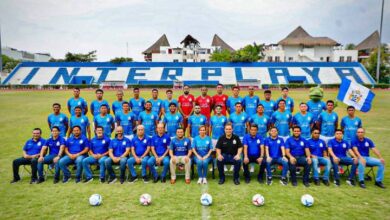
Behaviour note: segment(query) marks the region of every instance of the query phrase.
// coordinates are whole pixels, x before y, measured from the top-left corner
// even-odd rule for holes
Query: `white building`
[[[171,47],[165,34],[156,41],[156,42],[143,52],[145,61],[162,62],[205,62],[209,61],[210,55],[216,50],[221,50],[225,49],[231,51],[235,50],[222,40],[219,36],[215,34],[210,47],[201,47],[199,41],[194,38],[190,35],[187,35],[183,41],[181,41],[181,47]]]
[[[3,47],[2,50],[2,54],[7,56],[16,60],[24,61],[37,62],[48,62],[52,57],[47,53],[34,53],[23,51],[18,50],[14,48],[8,47]]]
[[[331,38],[325,37],[314,37],[309,35],[300,25],[285,38],[278,42],[278,44],[273,44],[265,46],[263,53],[264,57],[263,61],[272,62],[356,62],[358,57],[357,50],[344,50],[340,44]]]

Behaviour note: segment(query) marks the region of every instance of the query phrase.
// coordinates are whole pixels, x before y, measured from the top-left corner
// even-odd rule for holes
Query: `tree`
[[[211,54],[209,62],[231,62],[232,56],[232,52],[226,49],[222,50],[216,50]]]
[[[96,60],[97,59],[96,50],[92,51],[91,51],[85,54],[79,53],[73,53],[69,52],[65,54],[65,59],[50,59],[49,62],[92,62]]]
[[[354,50],[356,46],[356,45],[352,43],[349,43],[345,45],[345,50]]]
[[[111,58],[110,62],[115,63],[131,62],[133,62],[133,58],[127,57],[116,57],[112,59]]]
[[[2,67],[3,71],[8,73],[12,71],[19,63],[21,61],[17,60],[16,60],[12,58],[5,55],[2,55],[2,65],[3,63]]]
[[[235,52],[234,53],[232,57],[232,62],[256,62],[262,58],[262,53],[263,45],[258,45],[255,43],[252,44],[254,45],[248,45],[243,48],[240,49]]]
[[[381,50],[381,61],[379,78],[379,82],[388,83],[389,83],[390,73],[390,71],[389,52],[385,45],[382,45]],[[378,56],[378,50],[376,47],[371,53],[369,57],[362,62],[367,70],[374,79],[376,79],[376,73]]]

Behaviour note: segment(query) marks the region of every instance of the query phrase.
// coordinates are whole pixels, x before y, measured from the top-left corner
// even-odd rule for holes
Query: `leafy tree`
[[[210,58],[210,62],[231,62],[232,56],[232,52],[226,49],[222,50],[216,50],[211,54]]]
[[[385,45],[382,45],[381,50],[381,61],[379,78],[379,82],[388,83],[389,83],[390,77],[390,64],[389,60],[390,56],[389,52]],[[368,58],[362,61],[362,62],[367,70],[374,79],[376,79],[376,73],[378,56],[378,50],[377,48],[373,50]]]
[[[133,62],[133,58],[127,57],[116,57],[112,59],[111,58],[110,62],[115,63],[131,62]]]
[[[352,43],[349,43],[345,45],[345,50],[354,50],[356,46],[356,45]]]
[[[8,72],[8,73],[12,71],[18,64],[21,61],[17,60],[16,60],[3,54],[2,57],[2,68],[4,72]]]
[[[97,59],[96,50],[92,51],[91,51],[85,54],[81,53],[73,53],[69,52],[65,54],[65,59],[50,59],[49,62],[92,62],[96,60]]]
[[[231,62],[256,62],[262,58],[262,50],[263,46],[262,45],[258,45],[255,43],[252,44],[254,45],[246,45],[245,47],[238,50],[233,54]]]

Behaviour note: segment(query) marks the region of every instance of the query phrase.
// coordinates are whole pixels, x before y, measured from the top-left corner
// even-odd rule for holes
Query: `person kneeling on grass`
[[[51,130],[52,135],[46,142],[42,148],[39,159],[38,160],[38,174],[39,176],[38,183],[41,183],[45,181],[44,172],[43,173],[44,168],[44,164],[47,164],[54,165],[55,169],[56,169],[55,173],[59,174],[59,167],[57,164],[63,154],[66,142],[66,140],[61,136],[60,135],[60,131],[59,127],[55,126],[53,126]],[[47,151],[49,148],[49,153],[47,156]],[[59,179],[58,175],[55,179]]]
[[[319,165],[321,165],[325,166],[323,175],[322,179],[324,184],[329,187],[329,175],[331,167],[331,163],[329,158],[327,149],[325,141],[319,138],[320,134],[320,132],[318,128],[314,128],[312,131],[312,138],[310,138],[307,142],[310,150],[312,162],[313,174],[314,184],[316,185],[320,185],[319,176]]]
[[[145,135],[145,129],[143,125],[138,125],[137,128],[137,135],[132,140],[131,151],[132,157],[129,158],[127,162],[131,175],[130,181],[128,182],[133,183],[138,180],[137,174],[134,167],[135,164],[141,164],[142,169],[141,173],[144,183],[148,183],[148,178],[146,174],[146,168],[148,164],[146,163],[148,162],[151,142],[149,137]]]
[[[358,171],[359,181],[359,187],[366,188],[364,181],[364,174],[366,165],[371,167],[376,166],[378,167],[377,176],[376,175],[375,185],[381,188],[385,188],[382,182],[384,175],[384,166],[385,162],[380,153],[371,139],[365,137],[365,131],[362,127],[357,130],[357,138],[352,141],[352,146],[355,153],[359,159]],[[370,148],[379,159],[371,157],[369,154]]]
[[[166,175],[168,171],[170,160],[168,153],[169,153],[169,147],[171,140],[170,136],[167,134],[165,134],[165,131],[164,124],[160,123],[157,126],[157,134],[152,137],[151,142],[151,150],[152,154],[153,154],[148,161],[148,165],[150,169],[154,179],[153,180],[154,183],[158,182],[160,178],[155,168],[155,165],[162,166],[163,166],[163,170],[161,174],[161,182],[164,183],[166,182]]]
[[[80,126],[73,126],[72,131],[73,135],[67,140],[65,150],[65,156],[61,158],[59,162],[57,163],[62,171],[64,176],[63,183],[67,183],[70,179],[71,173],[68,168],[68,164],[75,164],[77,167],[76,174],[76,178],[75,182],[78,183],[81,181],[82,167],[82,160],[86,157],[89,150],[89,140],[85,136],[81,134],[81,130]],[[54,180],[55,183],[59,181],[58,176],[59,178],[59,172],[54,175],[58,178]],[[59,171],[59,169],[55,169]]]
[[[184,137],[184,129],[182,128],[178,128],[176,132],[176,137],[172,140],[170,145],[169,154],[171,159],[170,162],[171,184],[175,184],[176,182],[176,166],[179,162],[180,163],[184,164],[185,170],[185,180],[186,184],[190,184],[190,176],[191,162],[190,158],[192,153],[191,146],[191,142],[189,138]]]
[[[100,126],[97,126],[95,130],[96,135],[90,142],[90,148],[89,152],[90,156],[84,159],[83,160],[82,164],[83,164],[84,173],[86,178],[84,181],[86,183],[93,181],[92,171],[91,170],[90,165],[95,164],[99,164],[100,168],[100,182],[103,183],[105,182],[105,173],[106,169],[105,166],[105,162],[108,158],[108,150],[110,143],[110,139],[109,137],[104,135],[104,128]]]
[[[19,170],[19,166],[24,165],[31,165],[31,180],[30,184],[33,184],[37,182],[37,168],[38,158],[40,154],[42,146],[46,145],[45,144],[45,139],[41,138],[41,134],[42,132],[40,128],[34,128],[32,134],[33,137],[27,141],[26,142],[23,148],[23,157],[18,158],[13,161],[13,179],[10,183],[15,183],[19,181],[20,181]]]
[[[192,142],[192,151],[194,155],[194,160],[197,165],[197,169],[199,178],[197,183],[200,184],[207,184],[207,171],[208,165],[211,159],[212,148],[212,142],[210,137],[206,135],[206,128],[203,124],[199,128],[199,135],[194,138]]]

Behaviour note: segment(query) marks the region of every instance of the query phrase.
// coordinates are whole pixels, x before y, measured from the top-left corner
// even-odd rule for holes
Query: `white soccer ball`
[[[304,206],[309,207],[313,205],[314,203],[314,199],[311,195],[307,194],[303,195],[301,198],[301,202]]]
[[[264,197],[260,194],[256,194],[252,197],[252,201],[253,205],[257,206],[261,206],[264,205],[265,201]]]
[[[151,204],[152,200],[152,198],[150,194],[144,193],[146,194],[143,194],[141,195],[139,200],[141,205],[147,206]]]
[[[200,201],[203,206],[210,206],[212,203],[212,197],[211,195],[207,193],[203,193],[201,197],[200,196]]]
[[[90,196],[89,201],[90,205],[93,206],[98,206],[102,204],[102,196],[99,194],[94,194]]]

